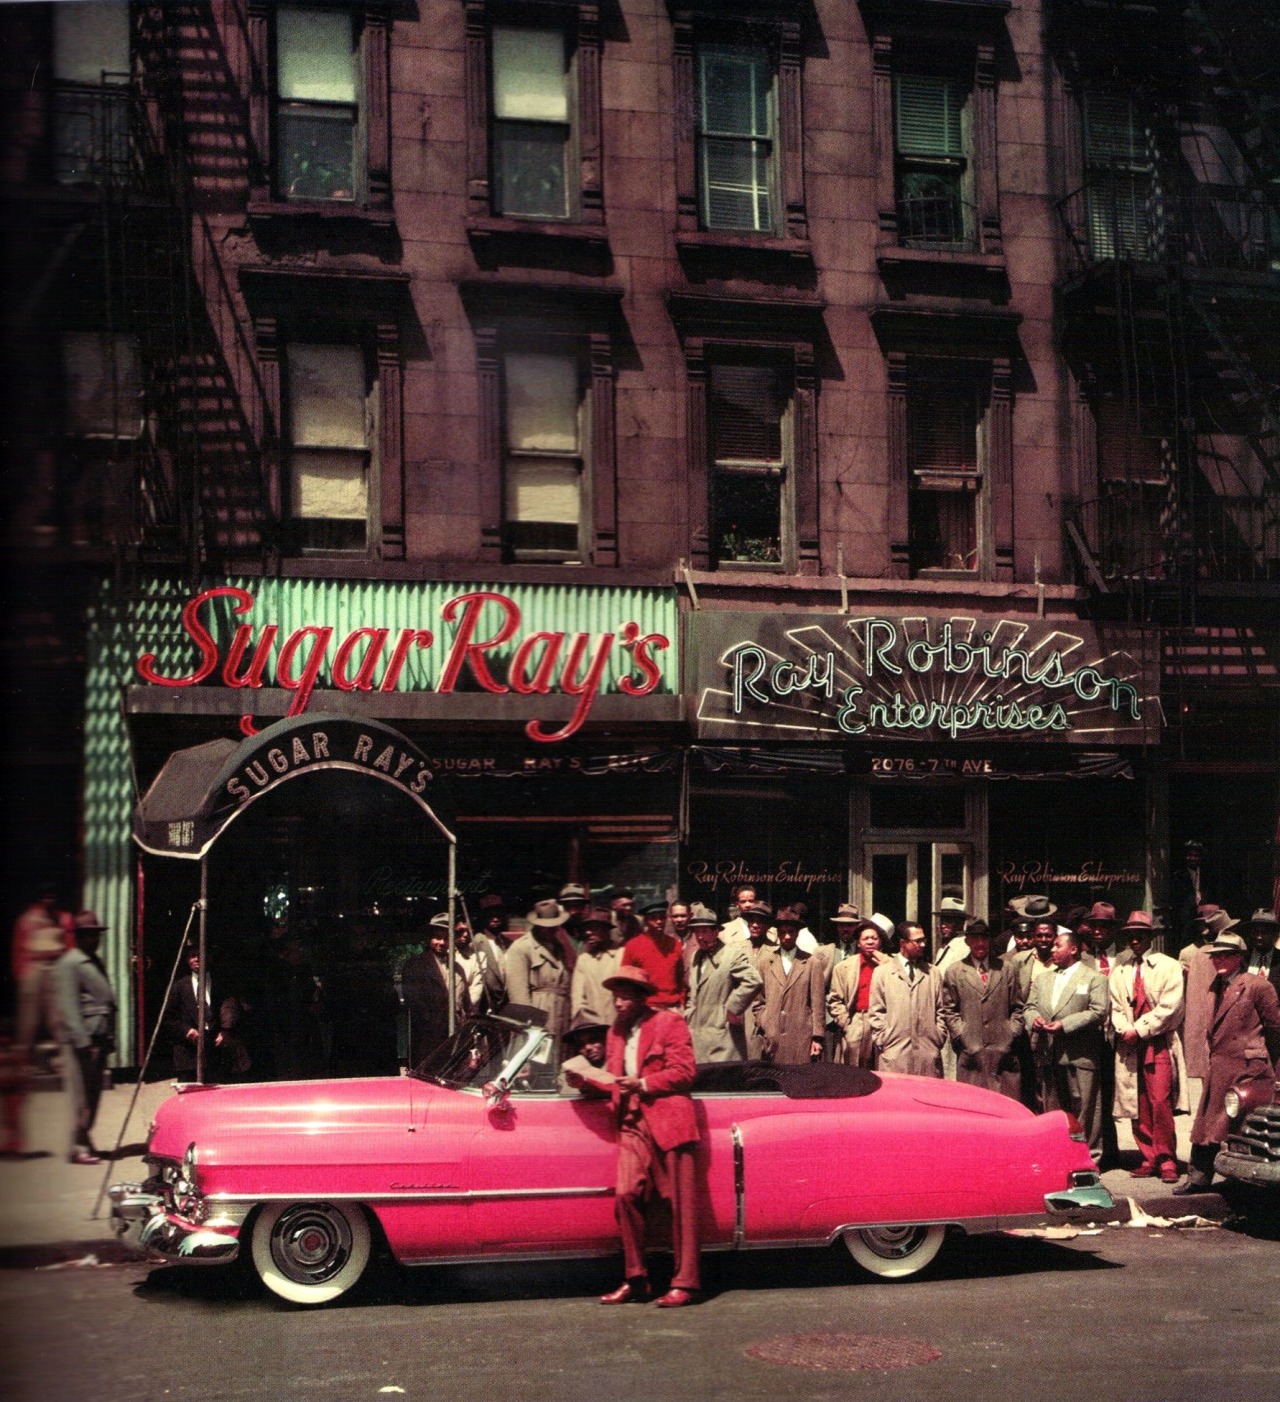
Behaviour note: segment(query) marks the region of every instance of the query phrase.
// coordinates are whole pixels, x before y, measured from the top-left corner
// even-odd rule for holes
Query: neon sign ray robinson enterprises
[[[699,687],[698,720],[702,734],[724,733],[726,727],[845,737],[957,740],[968,737],[1138,744],[1154,742],[1155,684],[1141,634],[1118,635],[1105,646],[1093,624],[1067,629],[1040,619],[1027,620],[997,616],[876,614],[826,620],[792,614],[703,614],[694,617]]]
[[[618,692],[631,697],[649,696],[665,679],[660,655],[672,646],[665,633],[644,633],[636,621],[623,622],[613,633],[522,630],[523,613],[518,601],[493,590],[475,590],[450,597],[439,607],[441,630],[438,673],[422,686],[415,666],[437,642],[436,633],[425,627],[358,626],[340,636],[332,625],[294,627],[283,639],[278,623],[231,622],[255,609],[255,595],[237,586],[213,587],[188,600],[181,613],[181,628],[199,656],[195,669],[183,675],[163,675],[155,651],[138,658],[137,673],[149,684],[172,688],[213,685],[254,690],[271,684],[292,693],[286,716],[305,713],[317,688],[324,682],[342,692],[431,690],[440,695],[464,690],[535,697],[560,695],[574,697],[573,714],[558,728],[548,729],[540,719],[530,719],[524,729],[531,740],[546,743],[567,739],[581,728],[613,671]],[[240,718],[245,735],[257,733],[252,714]]]

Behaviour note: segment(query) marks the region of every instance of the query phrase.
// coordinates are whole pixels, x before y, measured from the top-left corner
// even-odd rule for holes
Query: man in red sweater
[[[642,931],[628,940],[623,949],[622,963],[646,970],[654,986],[648,1002],[654,1007],[680,1009],[685,1005],[687,986],[687,971],[685,967],[683,941],[665,930],[668,908],[666,901],[654,901],[642,907],[640,912],[645,922]]]

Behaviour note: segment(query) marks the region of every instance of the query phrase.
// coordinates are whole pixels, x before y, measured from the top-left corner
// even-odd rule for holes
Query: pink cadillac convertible
[[[615,1137],[610,1106],[559,1087],[557,1044],[531,1019],[508,1016],[472,1020],[409,1077],[235,1086],[184,1086],[160,1107],[146,1154],[152,1177],[110,1190],[116,1224],[164,1261],[195,1264],[231,1262],[244,1248],[267,1287],[291,1302],[320,1305],[353,1287],[381,1241],[403,1265],[611,1255],[618,1250],[613,1209]],[[1005,1097],[956,1083],[831,1066],[777,1067],[753,1063],[701,1067],[693,1090],[702,1136],[698,1154],[701,1240],[713,1251],[828,1244],[841,1237],[858,1264],[882,1278],[909,1276],[934,1259],[949,1228],[975,1234],[1099,1213],[1113,1204],[1098,1178],[1078,1126],[1061,1112],[1038,1117]]]

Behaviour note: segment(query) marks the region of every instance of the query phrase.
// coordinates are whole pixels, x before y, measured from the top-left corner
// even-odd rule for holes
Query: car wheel
[[[921,1226],[920,1225],[873,1227],[847,1230],[843,1234],[844,1243],[855,1261],[869,1273],[885,1279],[903,1278],[919,1272],[936,1257],[945,1239],[946,1229],[942,1225]]]
[[[368,1264],[371,1250],[371,1233],[363,1210],[354,1204],[318,1202],[292,1202],[267,1205],[257,1216],[252,1233],[252,1260],[259,1277],[272,1292],[293,1303],[316,1305],[332,1301],[356,1284]]]

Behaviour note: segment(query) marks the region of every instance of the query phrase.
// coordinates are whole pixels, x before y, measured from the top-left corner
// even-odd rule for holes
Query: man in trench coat
[[[868,1015],[877,1052],[877,1070],[942,1078],[941,1048],[946,1034],[941,1011],[941,978],[925,956],[925,932],[920,925],[906,921],[897,927],[899,952],[875,970],[871,981]]]
[[[821,960],[798,949],[797,940],[802,922],[799,912],[790,907],[779,910],[775,921],[779,942],[777,947],[766,949],[757,965],[763,984],[764,1000],[757,1013],[760,1030],[764,1040],[762,1058],[781,1064],[802,1064],[821,1059],[824,1043],[825,1017],[825,966]]]
[[[945,1028],[956,1054],[956,1080],[1005,1095],[1016,1100],[1020,1098],[1020,1070],[1014,1044],[1023,1027],[1023,1004],[1016,971],[991,952],[992,940],[986,921],[973,920],[965,927],[968,955],[947,967],[942,976],[941,1007]]]
[[[685,1014],[691,1033],[696,1059],[699,1063],[743,1061],[746,1056],[744,1017],[762,986],[762,979],[751,958],[747,943],[739,940],[725,945],[717,915],[699,903],[693,907],[689,922],[694,944],[689,952],[686,984],[689,990]]]
[[[1247,955],[1246,941],[1236,933],[1227,931],[1205,949],[1216,973],[1209,990],[1208,1036],[1209,1066],[1192,1132],[1192,1157],[1187,1180],[1173,1191],[1178,1194],[1200,1191],[1211,1185],[1216,1155],[1230,1128],[1224,1102],[1227,1091],[1241,1082],[1263,1081],[1274,1076],[1280,1059],[1280,998],[1267,979],[1242,972]]]

